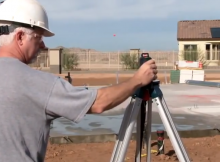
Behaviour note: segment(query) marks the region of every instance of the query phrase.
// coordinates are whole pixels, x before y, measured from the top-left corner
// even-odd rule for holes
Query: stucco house
[[[204,59],[208,60],[209,62],[208,66],[219,66],[220,64],[220,20],[186,20],[178,22],[177,37],[179,52],[180,55],[184,53],[188,53],[188,56],[192,56],[193,52],[197,51],[198,52],[204,56]],[[187,60],[187,58],[186,58],[182,55],[183,57],[179,59],[183,59]]]

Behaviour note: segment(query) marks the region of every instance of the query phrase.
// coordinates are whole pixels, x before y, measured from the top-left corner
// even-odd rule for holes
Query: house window
[[[210,60],[211,59],[210,52],[210,44],[206,44],[206,60]]]
[[[220,59],[220,55],[219,51],[220,47],[220,44],[213,44],[212,47],[212,60],[219,60]]]
[[[206,44],[206,59],[209,60],[220,60],[220,44],[214,43],[216,44]]]
[[[194,44],[190,45],[191,44],[187,45],[184,45],[184,51],[183,56],[184,54],[184,60],[191,61],[197,61],[198,59],[197,45],[192,45]]]
[[[210,28],[211,34],[213,39],[214,38],[220,38],[220,28]]]

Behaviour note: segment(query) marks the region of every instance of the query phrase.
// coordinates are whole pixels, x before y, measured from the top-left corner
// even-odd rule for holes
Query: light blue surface
[[[187,130],[210,129],[219,127],[220,105],[220,93],[219,88],[193,86],[182,84],[175,85],[162,85],[161,89],[163,92],[165,100],[167,104],[172,115],[173,120],[176,125],[177,130]],[[78,123],[74,123],[64,118],[61,118],[54,120],[52,130],[51,128],[50,136],[81,135],[85,134],[89,135],[106,134],[117,134],[120,128],[123,117],[124,111],[130,101],[130,98],[124,102],[113,109],[105,112],[99,115],[87,115]],[[163,125],[160,118],[156,105],[153,102],[152,128],[153,132],[159,129],[164,129]],[[101,88],[99,87],[88,87],[91,88]],[[210,109],[210,111],[206,110]]]

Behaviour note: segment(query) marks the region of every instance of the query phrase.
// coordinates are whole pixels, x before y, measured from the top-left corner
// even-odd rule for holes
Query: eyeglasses
[[[25,33],[31,36],[35,36],[33,37],[35,38],[40,42],[44,41],[43,40],[43,36],[39,34],[34,33],[35,32],[30,33]]]
[[[34,37],[40,41],[41,43],[43,40],[43,36],[35,33],[34,36]]]

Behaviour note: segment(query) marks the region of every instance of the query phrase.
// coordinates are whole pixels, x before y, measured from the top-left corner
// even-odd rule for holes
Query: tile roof
[[[186,39],[211,39],[212,37],[211,31],[210,28],[217,27],[219,27],[220,29],[220,20],[186,20],[182,21],[179,21],[178,23],[177,36],[177,40]]]

